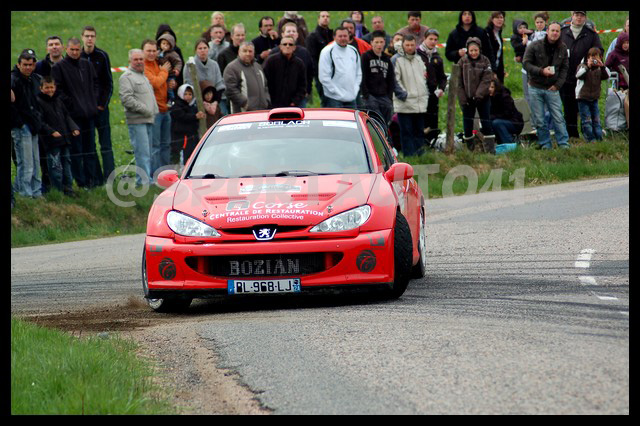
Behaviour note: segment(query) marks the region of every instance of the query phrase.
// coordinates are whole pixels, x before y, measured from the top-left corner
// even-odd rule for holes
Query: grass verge
[[[150,365],[136,357],[134,343],[116,338],[105,339],[94,337],[80,339],[59,331],[44,328],[12,317],[11,324],[11,414],[173,414],[173,409],[152,382],[153,371]]]

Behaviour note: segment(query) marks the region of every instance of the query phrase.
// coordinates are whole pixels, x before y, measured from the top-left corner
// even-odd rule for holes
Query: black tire
[[[388,299],[397,299],[404,293],[408,285],[411,275],[412,268],[413,250],[411,233],[409,225],[406,219],[399,210],[397,211],[394,229],[394,283],[388,295]]]
[[[424,221],[424,213],[421,208],[419,230],[418,249],[420,256],[418,262],[412,269],[412,278],[423,278],[426,274],[426,231]]]
[[[192,298],[174,298],[152,299],[147,297],[149,293],[146,269],[146,252],[143,248],[142,263],[142,283],[144,295],[147,302],[154,311],[162,313],[181,312],[186,311],[192,302]]]

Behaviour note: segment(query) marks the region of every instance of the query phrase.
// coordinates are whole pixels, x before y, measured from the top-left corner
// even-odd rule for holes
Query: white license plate
[[[228,280],[228,294],[252,294],[293,293],[302,291],[301,290],[300,278],[291,278],[287,279],[277,279],[273,280],[265,279],[243,280]]]

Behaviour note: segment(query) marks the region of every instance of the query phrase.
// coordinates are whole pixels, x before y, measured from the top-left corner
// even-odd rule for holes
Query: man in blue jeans
[[[17,168],[15,183],[15,191],[24,196],[36,198],[41,196],[40,159],[39,152],[38,135],[41,119],[41,114],[37,99],[41,79],[39,75],[34,73],[36,61],[35,51],[26,48],[20,55],[17,64],[11,72],[11,89],[12,93],[11,112],[11,134],[15,148]]]
[[[560,92],[568,74],[569,64],[567,49],[566,45],[560,40],[561,28],[560,23],[553,22],[549,25],[545,38],[532,42],[526,50],[523,59],[523,66],[528,74],[529,93],[531,102],[531,108],[536,121],[535,125],[538,138],[538,143],[541,149],[552,149],[550,130],[544,117],[544,107],[550,112],[555,129],[555,135],[558,146],[562,148],[569,148],[568,140],[569,138],[563,113]]]
[[[129,66],[119,79],[119,93],[122,104],[125,110],[125,117],[127,122],[131,144],[134,150],[134,155],[137,168],[137,185],[148,184],[151,176],[151,149],[153,138],[153,128],[155,116],[159,112],[153,88],[144,73],[145,60],[142,49],[130,49],[129,54]]]

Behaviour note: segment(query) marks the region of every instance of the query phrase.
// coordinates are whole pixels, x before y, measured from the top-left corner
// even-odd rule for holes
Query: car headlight
[[[167,215],[167,223],[169,227],[174,233],[185,236],[210,237],[220,237],[221,235],[212,227],[194,218],[176,211],[170,211]]]
[[[346,211],[328,219],[313,227],[309,232],[336,232],[354,229],[361,226],[370,218],[371,208],[369,205],[364,205],[359,207]]]

